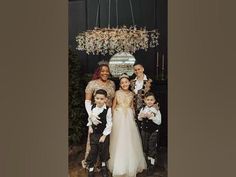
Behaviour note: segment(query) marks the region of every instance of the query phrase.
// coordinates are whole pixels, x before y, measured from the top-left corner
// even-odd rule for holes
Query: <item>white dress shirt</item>
[[[135,94],[136,94],[139,92],[137,91],[143,88],[144,80],[148,80],[146,75],[144,73],[144,77],[143,80],[138,80],[136,76],[135,81],[135,86],[134,90]]]
[[[109,135],[111,133],[112,123],[112,117],[111,108],[108,108],[108,109],[106,117],[106,127],[103,132],[103,135]],[[101,107],[97,107],[97,106],[91,110],[91,114],[98,116],[99,114],[103,112],[104,109],[107,109],[106,106],[106,104],[105,104]],[[92,121],[91,120],[89,115],[88,120],[87,126],[91,126],[92,125]]]
[[[141,109],[139,114],[138,117],[139,120],[142,120],[143,116],[142,118],[140,114],[143,113],[154,113],[154,116],[150,118],[155,124],[160,125],[161,123],[161,115],[160,110],[155,109],[157,108],[151,107],[145,106],[145,107]]]

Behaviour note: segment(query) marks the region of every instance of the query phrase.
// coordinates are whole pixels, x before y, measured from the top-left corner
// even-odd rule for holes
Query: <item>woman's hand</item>
[[[98,125],[99,124],[103,122],[99,121],[100,120],[100,116],[99,118],[98,116],[91,113],[89,119],[90,117],[90,119],[94,125]]]

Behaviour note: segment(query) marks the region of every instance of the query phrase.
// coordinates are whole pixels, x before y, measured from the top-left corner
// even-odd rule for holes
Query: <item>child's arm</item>
[[[116,99],[116,94],[114,100],[113,98],[112,111],[112,115],[114,111],[114,108],[115,110],[117,100]]]
[[[130,105],[133,110],[134,110],[134,101],[132,99],[131,104],[132,105]]]
[[[130,105],[134,115],[135,115],[134,102],[132,99],[131,105]]]
[[[160,109],[159,104],[157,101],[156,105],[155,103],[153,107],[157,110],[159,110]]]
[[[107,114],[106,118],[107,124],[106,122],[106,127],[103,132],[103,136],[99,139],[99,142],[104,142],[107,135],[109,135],[111,133],[112,125],[112,117],[111,108],[109,108]]]
[[[151,115],[153,115],[148,118],[153,121],[155,124],[160,125],[161,123],[161,114],[159,110],[153,109]]]
[[[142,121],[142,120],[145,116],[146,115],[143,111],[144,107],[143,109],[142,107],[138,115],[138,120]]]

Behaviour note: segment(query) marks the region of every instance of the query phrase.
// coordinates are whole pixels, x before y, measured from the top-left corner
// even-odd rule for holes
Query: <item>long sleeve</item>
[[[160,111],[155,109],[156,108],[154,108],[150,110],[154,113],[154,117],[151,118],[154,123],[158,125],[162,124],[161,123],[161,115]]]
[[[107,121],[106,126],[106,127],[103,132],[103,135],[109,135],[111,133],[112,125],[112,117],[111,108],[109,108],[107,112],[106,121]]]
[[[89,115],[88,117],[88,121],[87,126],[91,126],[92,124],[92,122]]]
[[[85,100],[85,107],[88,114],[89,115],[90,115],[92,106],[91,101],[92,100]]]
[[[138,120],[140,120],[141,122],[142,118],[143,118],[141,113],[143,112],[144,108],[141,108],[141,109],[138,115]]]
[[[91,109],[92,107],[91,100],[85,100],[85,107],[88,114],[88,121],[87,126],[88,126],[92,125],[91,118],[90,120]]]

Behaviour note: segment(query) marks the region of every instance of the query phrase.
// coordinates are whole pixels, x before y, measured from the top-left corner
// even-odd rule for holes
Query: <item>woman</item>
[[[108,79],[110,75],[110,73],[109,66],[106,64],[101,64],[94,73],[93,78],[88,84],[85,90],[85,102],[92,102],[93,100],[93,95],[97,89],[103,89],[107,91],[108,95],[108,97],[107,106],[111,107],[112,105],[112,101],[114,97],[115,91],[115,86],[114,82]]]
[[[109,79],[110,73],[109,67],[107,64],[103,63],[101,64],[99,64],[99,66],[96,70],[91,81],[90,81],[86,87],[85,92],[85,107],[88,114],[89,115],[90,115],[91,109],[91,105],[93,102],[93,97],[95,92],[99,89],[104,89],[107,93],[107,97],[108,99],[106,103],[107,106],[110,107],[112,106],[112,102],[115,94],[115,83]],[[86,165],[85,161],[89,152],[90,148],[89,142],[90,142],[89,138],[90,136],[88,132],[87,146],[86,144],[86,147],[85,160],[82,161],[83,168],[84,167],[86,167]]]

